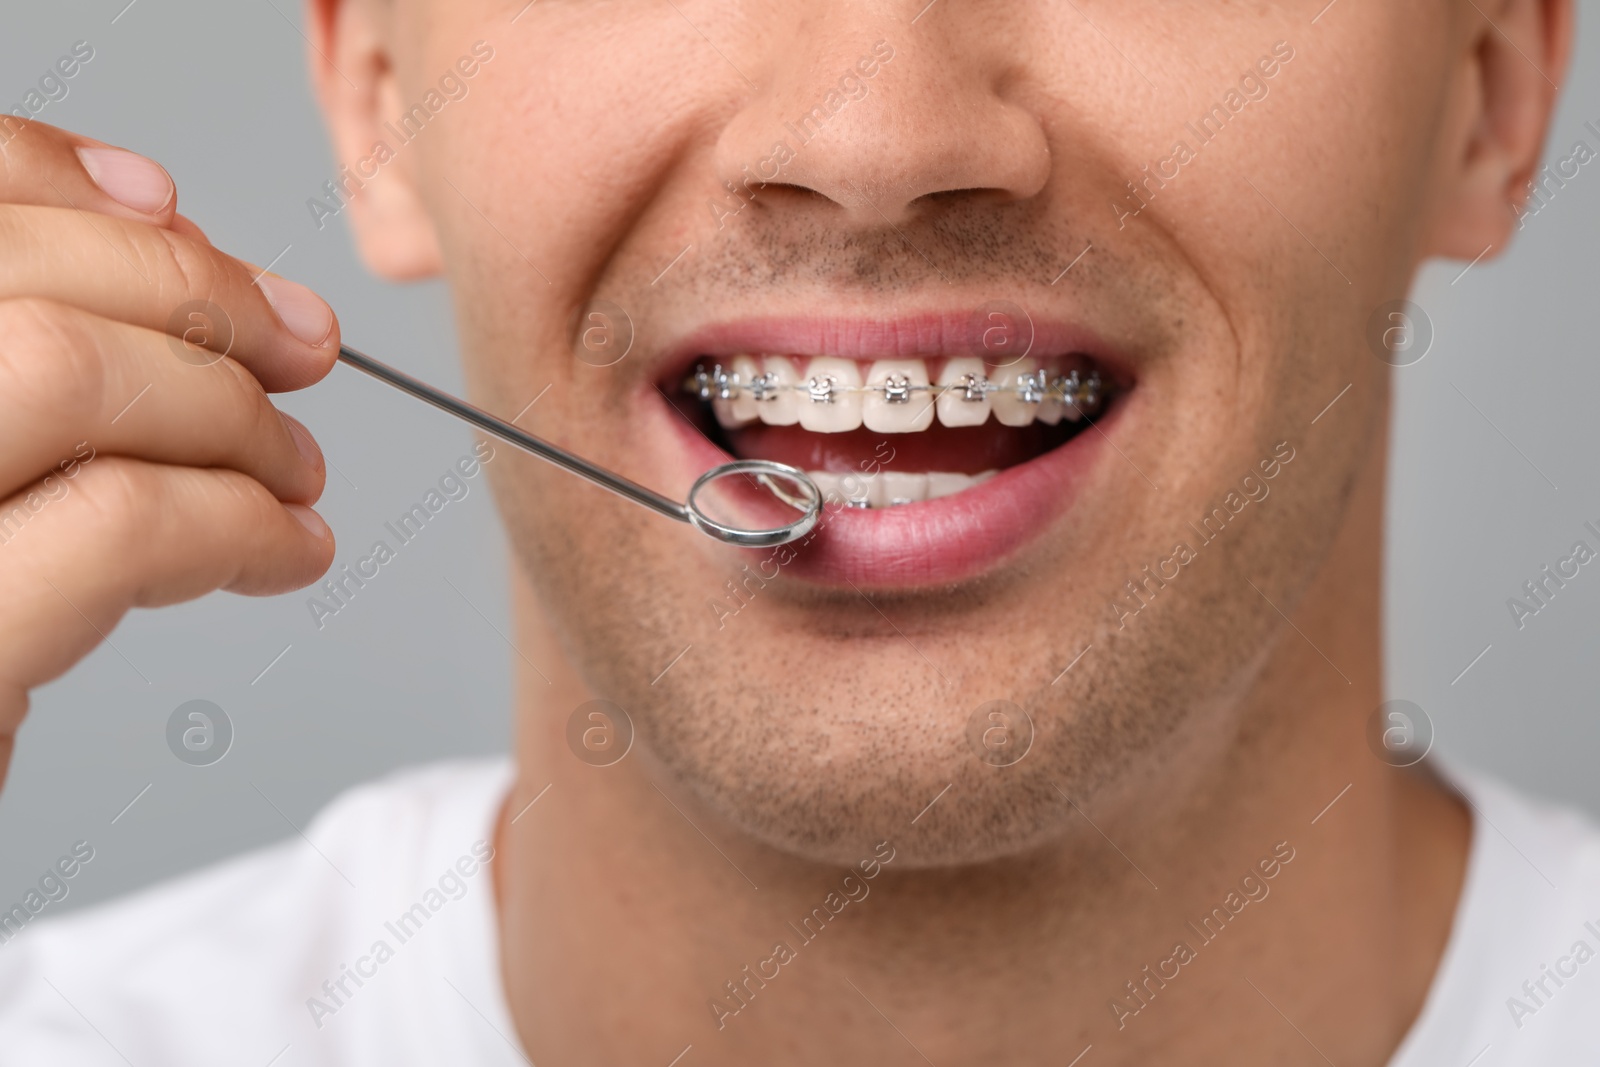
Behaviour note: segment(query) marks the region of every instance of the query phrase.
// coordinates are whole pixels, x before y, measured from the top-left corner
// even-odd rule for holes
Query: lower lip
[[[1107,451],[1106,430],[1118,423],[1132,396],[1124,393],[1101,420],[1056,449],[1004,470],[981,484],[948,497],[878,510],[825,506],[816,530],[806,538],[774,550],[727,549],[781,565],[785,572],[820,585],[908,589],[970,580],[1002,566],[1043,534],[1074,505],[1094,466]],[[702,472],[734,458],[703,436],[658,393],[653,399],[685,452],[690,482]],[[884,435],[892,447],[896,435]]]

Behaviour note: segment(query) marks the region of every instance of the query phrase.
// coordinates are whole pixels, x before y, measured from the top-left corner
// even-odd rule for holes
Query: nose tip
[[[982,194],[1005,200],[1029,199],[1043,190],[1050,174],[1050,152],[1043,128],[1033,113],[999,93],[1003,73],[928,39],[897,48],[882,38],[866,46],[818,45],[791,49],[772,64],[769,84],[729,121],[718,141],[716,159],[719,177],[753,197],[757,188],[779,186],[814,193],[837,205],[848,224],[863,226],[898,225],[915,216],[924,204],[944,193]]]
[[[884,121],[889,133],[867,166],[859,151],[836,151],[833,146],[798,158],[789,179],[839,202],[851,216],[865,221],[901,223],[916,214],[919,203],[950,193],[983,194],[998,200],[1026,200],[1038,194],[1048,182],[1051,155],[1041,127],[1029,115],[996,99],[982,105],[983,116],[953,117],[918,113],[917,105],[900,108],[888,102]],[[859,181],[848,176],[853,169],[862,175]]]

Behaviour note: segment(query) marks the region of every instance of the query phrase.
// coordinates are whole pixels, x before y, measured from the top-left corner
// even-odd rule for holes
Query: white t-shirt
[[[223,1067],[399,1067],[412,1064],[526,1067],[502,991],[491,871],[479,861],[494,842],[494,824],[512,779],[508,761],[444,764],[406,772],[353,790],[336,799],[300,836],[109,904],[29,926],[0,948],[0,1067]]]
[[[0,1067],[107,1067],[247,1064],[268,1067],[394,1067],[459,1063],[483,1067],[525,1067],[501,984],[492,882],[482,863],[512,774],[509,762],[445,764],[399,774],[341,796],[300,837],[113,903],[31,926],[0,948]],[[1600,1063],[1600,831],[1577,814],[1531,802],[1488,780],[1458,775],[1454,778],[1475,809],[1469,865],[1451,936],[1423,1012],[1389,1067],[1548,1067]]]
[[[1473,809],[1472,843],[1463,888],[1448,942],[1420,1016],[1390,1061],[1390,1067],[1560,1067],[1600,1064],[1600,831],[1582,814],[1523,798],[1498,782],[1452,771],[1450,778]]]

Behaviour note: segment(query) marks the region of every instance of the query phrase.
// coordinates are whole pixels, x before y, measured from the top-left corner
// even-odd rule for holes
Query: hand
[[[334,549],[332,532],[309,507],[321,494],[326,472],[320,451],[303,426],[274,408],[266,393],[304,388],[326,376],[338,356],[339,326],[329,306],[302,286],[257,270],[215,249],[197,227],[176,212],[176,190],[165,170],[147,159],[37,122],[21,124],[7,115],[0,126],[0,784],[32,689],[58,676],[93,649],[131,607],[165,606],[221,588],[255,596],[307,586],[328,569]]]

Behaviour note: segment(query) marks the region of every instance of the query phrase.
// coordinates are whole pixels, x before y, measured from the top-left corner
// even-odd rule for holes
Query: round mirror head
[[[768,460],[738,460],[706,471],[689,491],[686,508],[692,525],[719,541],[744,547],[758,548],[782,545],[804,537],[813,530],[821,514],[822,493],[801,469]]]

